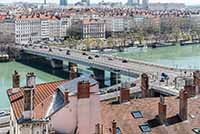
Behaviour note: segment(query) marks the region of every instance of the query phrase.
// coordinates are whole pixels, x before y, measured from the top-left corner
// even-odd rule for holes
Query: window
[[[142,132],[150,132],[151,130],[151,129],[148,123],[143,123],[145,124],[139,125],[139,129],[140,128]]]
[[[139,111],[134,111],[130,113],[132,114],[132,115],[135,119],[139,118],[143,118],[143,116],[141,112]]]

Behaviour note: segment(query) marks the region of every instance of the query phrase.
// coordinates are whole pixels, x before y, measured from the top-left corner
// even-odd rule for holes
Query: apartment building
[[[15,26],[14,19],[10,18],[2,17],[0,17],[0,42],[14,43],[15,41]]]
[[[107,38],[108,36],[120,34],[124,32],[130,31],[133,26],[133,17],[123,16],[115,16],[111,17],[105,17],[106,25],[106,34]]]
[[[192,30],[199,31],[200,31],[200,15],[196,15],[198,14],[194,15],[191,15],[190,21],[191,23]]]
[[[48,21],[49,21],[49,39],[51,40],[58,39],[61,37],[60,33],[61,35],[60,31],[61,29],[60,18],[53,16],[51,16]]]
[[[69,16],[61,16],[60,21],[60,34],[61,38],[65,38],[63,37],[68,36],[70,35],[71,25],[71,17]]]
[[[41,27],[40,22],[40,18],[37,16],[34,15],[30,16],[17,16],[15,20],[15,42],[21,44],[25,44],[32,43],[38,41],[42,40],[41,39],[41,35],[40,37],[41,34],[40,31]]]
[[[81,20],[78,20],[74,21],[72,25],[72,29],[73,35],[76,35],[80,37],[81,38],[105,38],[105,30],[106,30],[105,26],[105,22],[104,20],[96,19],[85,19]]]
[[[15,35],[16,43],[23,44],[33,43],[38,41],[45,40],[53,40],[63,38],[67,35],[67,30],[69,27],[68,19],[56,16],[44,15],[36,14],[38,15],[26,16],[20,16],[16,17],[15,22]]]
[[[65,80],[54,82],[35,85],[36,76],[32,73],[27,73],[26,78],[27,83],[25,87],[19,87],[19,75],[16,71],[13,75],[13,88],[7,91],[11,106],[11,124],[10,122],[11,129],[10,133],[13,134],[76,134],[74,133],[83,134],[94,134],[95,132],[96,124],[100,123],[101,119],[100,110],[100,97],[98,93],[99,89],[98,82],[91,78],[86,76],[82,76],[73,80],[69,81]]]

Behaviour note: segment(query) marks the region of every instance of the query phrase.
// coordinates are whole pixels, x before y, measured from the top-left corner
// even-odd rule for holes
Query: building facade
[[[40,40],[41,39],[40,34],[40,26],[41,28],[40,22],[40,18],[39,18],[36,16],[20,16],[15,19],[15,39],[16,43],[22,44],[26,44],[35,42]]]
[[[5,19],[0,20],[0,42],[14,43],[15,41],[15,26],[14,19],[7,18],[3,18]]]
[[[73,21],[72,27],[72,31],[75,36],[77,35],[78,36],[81,38],[105,38],[105,32],[106,28],[105,26],[105,22],[104,20],[94,19],[84,19],[82,20],[78,20],[74,22]]]

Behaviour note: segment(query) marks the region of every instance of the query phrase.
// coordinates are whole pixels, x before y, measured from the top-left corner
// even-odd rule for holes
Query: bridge
[[[97,54],[89,52],[84,52],[82,51],[65,48],[51,47],[52,48],[47,47],[35,46],[28,46],[16,45],[14,46],[9,46],[10,48],[15,49],[24,53],[27,54],[35,56],[43,57],[51,61],[51,63],[52,67],[56,68],[63,67],[63,61],[68,61],[69,63],[69,70],[71,77],[70,75],[71,78],[76,77],[76,76],[78,65],[83,65],[92,68],[95,76],[100,83],[100,85],[105,78],[105,71],[107,71],[111,72],[112,85],[113,85],[117,84],[120,78],[120,75],[124,75],[137,78],[138,77],[143,73],[149,74],[151,76],[157,76],[159,80],[159,75],[164,72],[164,73],[169,74],[168,75],[171,80],[172,81],[175,77],[179,76],[182,72],[186,71],[190,71],[186,69],[180,69],[159,65],[145,62],[136,60],[127,59],[109,55],[101,54]]]
[[[124,58],[117,57],[109,55],[100,55],[89,52],[84,52],[82,51],[63,48],[52,47],[50,52],[48,48],[44,48],[33,46],[34,47],[14,46],[17,48],[21,50],[25,53],[34,55],[39,56],[45,57],[52,60],[57,61],[55,60],[62,61],[69,61],[76,64],[80,64],[83,65],[102,70],[106,70],[112,72],[119,72],[119,74],[136,77],[134,76],[137,76],[143,73],[151,74],[155,74],[158,72],[163,72],[171,74],[175,74],[180,73],[181,70],[179,69],[174,68],[155,64],[145,62],[137,60],[133,60]],[[68,50],[69,54],[66,54]]]

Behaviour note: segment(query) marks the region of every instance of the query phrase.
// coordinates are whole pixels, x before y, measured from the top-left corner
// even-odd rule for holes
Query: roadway
[[[78,50],[74,50],[65,48],[61,48],[53,47],[50,49],[52,50],[50,53],[49,48],[41,48],[35,46],[31,47],[18,46],[16,47],[22,50],[23,49],[25,53],[42,56],[50,59],[65,60],[78,64],[87,65],[85,66],[93,67],[98,69],[105,70],[112,72],[119,72],[119,74],[121,74],[129,76],[138,76],[143,73],[146,73],[152,75],[157,76],[163,72],[164,72],[170,76],[171,76],[175,77],[179,75],[182,70],[168,67],[149,63],[143,62],[144,61],[133,60],[122,58],[117,57],[109,55],[96,54],[89,52],[83,52]],[[70,51],[69,55],[66,54],[66,51]],[[83,53],[87,53],[84,56]],[[94,56],[98,55],[98,57]],[[90,59],[88,58],[91,57]]]

